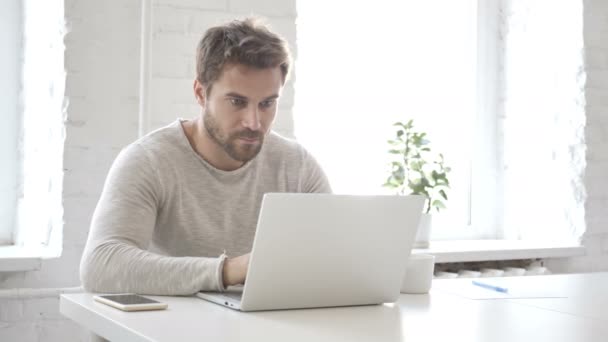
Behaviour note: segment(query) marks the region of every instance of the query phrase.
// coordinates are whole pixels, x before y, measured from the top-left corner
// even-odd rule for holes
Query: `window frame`
[[[500,6],[498,0],[477,0],[477,51],[476,110],[472,158],[470,167],[469,214],[469,224],[465,227],[450,227],[449,231],[443,231],[436,235],[432,235],[432,239],[445,240],[502,239],[504,235],[502,203],[503,194],[502,187],[503,180],[502,163],[503,147],[502,140],[499,135],[499,109],[498,96],[500,89],[499,71],[500,59],[500,43],[499,38]]]
[[[23,52],[23,11],[22,2],[18,0],[3,1],[0,5],[0,34],[6,36],[0,42],[2,51],[12,51],[16,53],[7,53],[0,57],[0,74],[9,76],[0,78],[0,87],[7,96],[0,97],[0,111],[2,111],[3,124],[0,130],[0,156],[3,162],[3,166],[0,172],[0,188],[2,192],[0,199],[0,246],[10,245],[14,243],[15,228],[16,224],[19,166],[18,143],[21,121],[20,91],[21,87],[21,63]]]

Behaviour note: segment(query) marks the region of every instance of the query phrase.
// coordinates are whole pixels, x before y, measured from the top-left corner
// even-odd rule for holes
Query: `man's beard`
[[[237,132],[228,136],[222,132],[215,119],[206,108],[203,117],[204,126],[211,139],[215,141],[232,159],[242,162],[247,162],[255,158],[260,151],[264,140],[264,134],[258,131],[247,129]],[[238,144],[238,138],[258,139],[258,144]]]

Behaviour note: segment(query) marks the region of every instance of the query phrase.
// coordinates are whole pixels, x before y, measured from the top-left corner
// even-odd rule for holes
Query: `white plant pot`
[[[428,248],[430,245],[431,230],[432,222],[432,215],[428,213],[423,213],[421,216],[414,244],[414,248]]]

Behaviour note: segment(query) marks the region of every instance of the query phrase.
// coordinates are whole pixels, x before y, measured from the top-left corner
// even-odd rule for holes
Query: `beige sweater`
[[[199,156],[191,147],[179,121],[153,132],[126,147],[118,156],[109,173],[101,196],[92,219],[91,228],[80,266],[81,280],[86,290],[96,292],[132,292],[144,294],[171,295],[193,294],[201,290],[223,290],[221,268],[226,254],[236,256],[250,252],[254,236],[262,197],[267,192],[331,192],[330,186],[320,166],[307,151],[294,141],[282,137],[272,132],[268,135],[258,156],[239,169],[229,172],[216,169]]]

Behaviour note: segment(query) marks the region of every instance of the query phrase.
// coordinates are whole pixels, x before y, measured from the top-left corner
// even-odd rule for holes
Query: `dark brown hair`
[[[198,44],[196,58],[196,64],[197,80],[208,88],[206,92],[210,91],[213,82],[219,79],[223,66],[230,63],[240,64],[257,68],[269,68],[280,67],[283,77],[283,84],[286,80],[289,72],[291,59],[287,41],[271,31],[258,18],[247,18],[242,20],[235,20],[226,24],[208,29]]]

